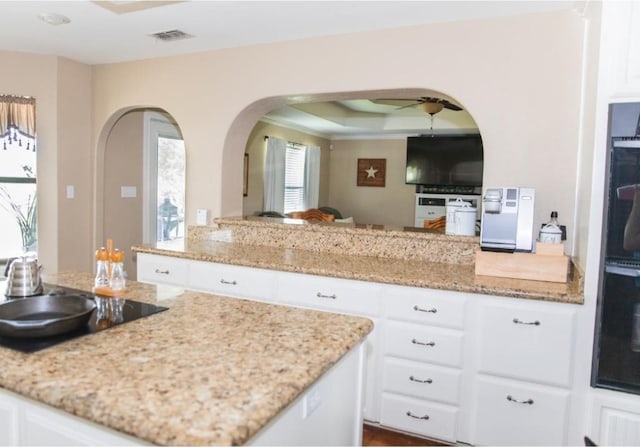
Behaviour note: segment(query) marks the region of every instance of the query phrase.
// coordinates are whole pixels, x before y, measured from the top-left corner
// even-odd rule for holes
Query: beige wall
[[[196,208],[211,208],[213,216],[240,215],[242,211],[242,163],[247,139],[257,120],[271,109],[283,103],[287,95],[323,99],[336,97],[338,92],[354,92],[354,98],[367,91],[431,88],[447,93],[462,103],[473,116],[482,134],[485,147],[485,169],[484,182],[486,186],[515,185],[536,187],[537,192],[536,225],[546,220],[551,210],[558,210],[561,221],[569,226],[569,237],[573,237],[581,99],[583,19],[575,12],[555,12],[489,20],[432,25],[294,41],[95,67],[94,135],[99,133],[112,114],[123,108],[142,105],[162,107],[173,115],[182,129],[187,148],[187,224],[194,224]],[[291,76],[291,63],[304,67],[303,75]]]
[[[353,217],[356,223],[392,225],[397,226],[414,226],[415,185],[405,185],[406,139],[395,140],[334,140],[330,158],[330,187],[329,204],[340,211],[343,217]],[[386,158],[386,168],[385,187],[370,187],[356,186],[357,158]]]
[[[105,148],[103,172],[104,184],[103,226],[104,232],[104,239],[101,245],[106,245],[106,238],[112,238],[115,247],[125,252],[125,269],[130,279],[136,279],[136,266],[133,260],[132,246],[142,244],[143,238],[142,218],[143,210],[143,193],[144,187],[142,183],[143,143],[143,133],[144,111],[136,110],[125,114],[114,125],[109,135]],[[121,186],[131,186],[136,188],[137,194],[135,198],[121,198]]]
[[[270,124],[260,121],[253,128],[247,140],[246,151],[249,155],[249,169],[248,196],[244,198],[242,215],[251,215],[264,210],[263,203],[264,164],[266,155],[266,144],[264,140],[265,136],[275,137],[302,144],[317,146],[321,148],[321,172],[319,190],[319,206],[325,206],[329,204],[329,175],[330,171],[329,160],[329,141],[320,137]]]
[[[420,26],[277,43],[126,63],[87,67],[59,58],[1,51],[3,66],[0,77],[3,92],[37,97],[40,246],[40,257],[47,270],[86,264],[87,271],[93,268],[92,252],[103,237],[101,178],[108,132],[124,111],[136,108],[162,108],[174,116],[183,133],[187,151],[187,224],[195,224],[195,209],[210,208],[213,216],[242,214],[242,168],[245,145],[258,119],[277,106],[301,97],[310,100],[366,97],[370,91],[412,90],[434,89],[455,97],[473,115],[485,143],[485,186],[519,185],[537,188],[536,223],[546,220],[552,208],[559,211],[561,221],[569,226],[569,238],[573,237],[579,149],[584,18],[573,12],[556,12],[498,19]],[[64,186],[75,185],[76,199],[64,199]],[[302,75],[291,76],[292,62],[303,68]],[[93,219],[83,223],[88,209],[93,209]],[[87,231],[95,233],[91,241],[85,241]],[[87,133],[84,122],[91,119],[91,129]],[[83,95],[91,89],[91,100]]]
[[[80,268],[89,271],[92,267],[92,243],[91,239],[92,221],[92,149],[90,135],[92,68],[63,58],[4,51],[0,51],[2,66],[0,73],[0,91],[5,94],[28,95],[36,98],[36,116],[38,155],[37,165],[38,185],[38,255],[45,272]],[[65,199],[65,185],[75,185],[75,199]]]

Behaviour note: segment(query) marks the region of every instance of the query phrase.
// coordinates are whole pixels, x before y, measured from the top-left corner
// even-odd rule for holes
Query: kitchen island
[[[361,421],[359,384],[362,372],[360,348],[374,324],[368,319],[286,307],[229,298],[170,287],[128,282],[126,298],[168,307],[166,311],[82,337],[30,354],[0,348],[0,387],[18,396],[39,402],[132,437],[140,442],[164,445],[191,445],[260,443],[260,436],[277,426],[283,414],[294,405],[303,405],[302,421],[285,419],[292,432],[312,420],[312,412],[340,414],[326,389],[316,390],[312,400],[307,395],[348,358],[354,358],[356,366],[348,384],[356,390],[337,405],[348,410],[354,430],[359,430]],[[93,279],[89,274],[63,273],[44,277],[47,283],[88,290]],[[359,435],[354,434],[352,442],[359,443]]]

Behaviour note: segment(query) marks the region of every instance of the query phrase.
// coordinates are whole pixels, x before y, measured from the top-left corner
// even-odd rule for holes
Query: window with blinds
[[[284,214],[295,211],[305,211],[305,206],[304,200],[305,194],[305,159],[306,151],[305,146],[289,142],[286,149],[285,168]]]

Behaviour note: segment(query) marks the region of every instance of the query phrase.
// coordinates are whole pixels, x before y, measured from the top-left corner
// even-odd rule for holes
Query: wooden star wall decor
[[[357,186],[362,186],[385,187],[386,169],[386,159],[357,159]]]

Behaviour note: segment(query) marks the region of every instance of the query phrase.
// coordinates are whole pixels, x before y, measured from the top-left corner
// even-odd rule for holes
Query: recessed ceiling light
[[[70,23],[70,19],[64,15],[53,13],[38,13],[38,18],[44,22],[51,25],[58,25]]]

